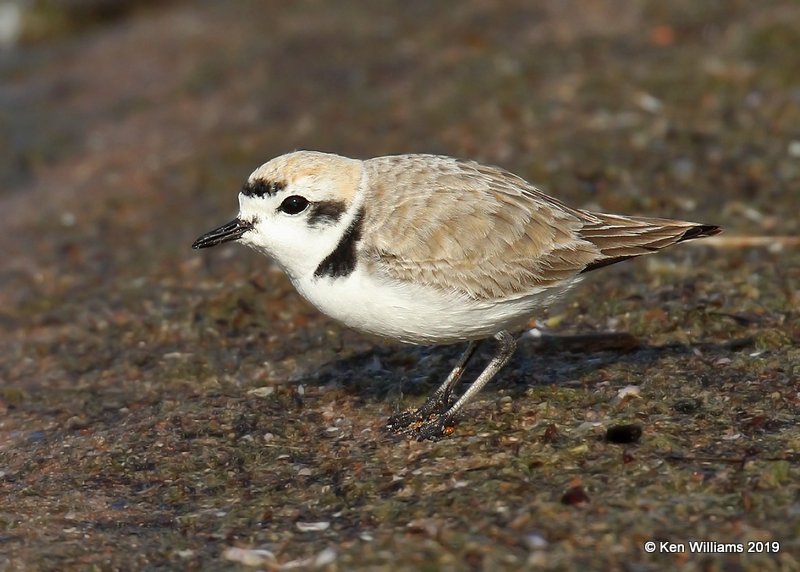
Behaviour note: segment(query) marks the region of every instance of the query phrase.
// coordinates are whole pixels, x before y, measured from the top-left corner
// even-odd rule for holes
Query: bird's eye
[[[279,210],[290,215],[295,215],[305,210],[309,206],[309,201],[304,197],[297,195],[292,195],[283,200],[283,201],[279,207]]]

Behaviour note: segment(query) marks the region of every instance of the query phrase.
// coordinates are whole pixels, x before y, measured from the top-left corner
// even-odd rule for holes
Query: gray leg
[[[516,349],[516,339],[507,331],[503,330],[494,336],[499,345],[497,352],[484,370],[455,404],[437,419],[430,419],[417,429],[415,433],[418,440],[437,440],[446,434],[448,427],[459,412],[508,362]]]
[[[446,379],[418,410],[404,412],[389,418],[386,428],[391,431],[401,431],[413,423],[427,420],[431,415],[443,413],[449,404],[451,392],[462,376],[468,362],[480,345],[481,341],[470,341],[454,367]]]

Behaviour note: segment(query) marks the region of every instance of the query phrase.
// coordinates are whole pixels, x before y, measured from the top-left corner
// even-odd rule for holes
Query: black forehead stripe
[[[346,204],[342,201],[330,200],[317,202],[312,204],[308,217],[308,224],[313,227],[326,224],[334,224],[338,222],[346,211]]]
[[[250,181],[245,182],[240,192],[246,196],[254,197],[252,196],[260,197],[272,194],[270,183],[260,180]]]
[[[334,250],[321,262],[315,271],[314,276],[318,278],[323,277],[345,277],[351,274],[355,270],[357,262],[357,244],[361,239],[364,215],[365,213],[363,205],[358,211]]]
[[[245,196],[256,197],[262,197],[265,195],[271,196],[284,189],[286,185],[283,181],[267,181],[259,179],[254,181],[248,181],[243,184],[241,191]]]

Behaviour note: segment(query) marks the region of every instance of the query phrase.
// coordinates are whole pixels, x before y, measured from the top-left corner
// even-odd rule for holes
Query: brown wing
[[[374,270],[400,280],[412,280],[479,299],[507,298],[526,294],[542,287],[555,285],[573,276],[598,258],[600,252],[591,242],[581,239],[578,234],[583,225],[580,213],[543,194],[519,177],[500,169],[444,157],[417,155],[376,158],[365,162],[369,184],[365,206],[370,223],[365,227],[363,249]]]
[[[414,281],[479,299],[500,299],[525,295],[550,286],[556,286],[582,272],[657,250],[680,241],[716,233],[717,227],[664,219],[615,216],[573,209],[546,195],[516,175],[498,168],[445,157],[425,155],[406,155],[370,159],[363,164],[369,181],[365,206],[369,213],[362,248],[373,271],[385,273],[394,279]]]

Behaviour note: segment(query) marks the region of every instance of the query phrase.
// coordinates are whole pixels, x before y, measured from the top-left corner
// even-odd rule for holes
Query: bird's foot
[[[407,411],[392,417],[388,421],[386,427],[391,432],[409,437],[419,441],[426,441],[424,440],[436,441],[453,433],[455,424],[453,418],[445,414],[433,413],[424,418],[419,417],[419,411]]]
[[[414,437],[418,441],[423,441],[428,440],[433,441],[437,441],[452,434],[455,429],[455,424],[453,418],[445,414],[425,421],[409,431],[410,436]]]
[[[412,424],[421,422],[423,420],[418,417],[418,410],[412,410],[410,411],[405,411],[392,416],[388,419],[385,427],[387,431],[398,433],[405,431]]]
[[[423,404],[420,408],[413,410],[405,411],[390,417],[387,421],[386,426],[386,430],[396,433],[402,433],[408,431],[413,431],[430,421],[432,417],[437,417],[444,413],[449,407],[450,398],[448,394],[443,394],[438,396],[434,396]]]

